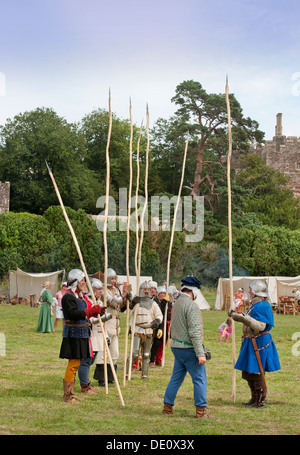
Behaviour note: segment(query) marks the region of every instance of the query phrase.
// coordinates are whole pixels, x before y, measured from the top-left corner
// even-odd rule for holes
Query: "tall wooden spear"
[[[136,284],[136,289],[138,293],[140,277],[140,272],[138,266],[138,262],[139,240],[139,232],[138,209],[138,202],[139,180],[140,173],[139,158],[140,143],[142,131],[142,123],[141,125],[137,146],[137,177],[136,192],[135,203],[136,225],[136,239],[135,258],[135,262]],[[131,338],[129,363],[128,372],[128,379],[131,380],[132,357],[133,347],[133,334]],[[136,305],[132,316],[132,327],[135,327],[136,316],[138,309],[138,305]],[[128,337],[128,331],[127,334]]]
[[[109,149],[111,136],[112,124],[111,94],[110,89],[109,90],[109,122],[108,135],[106,147],[106,198],[105,205],[104,224],[103,233],[104,255],[104,306],[107,307],[107,280],[108,258],[107,233],[109,202],[110,178],[110,164]],[[108,383],[107,364],[106,351],[104,348],[103,355],[104,367],[105,389],[107,395],[108,393]],[[104,324],[104,335],[106,338],[106,324]],[[115,371],[114,367],[115,366],[111,365],[111,369]]]
[[[46,163],[49,174],[53,184],[60,204],[67,224],[71,233],[74,242],[80,261],[82,269],[86,278],[86,282],[93,301],[94,305],[96,305],[96,300],[90,281],[83,259],[83,258],[76,236],[73,228],[65,209],[60,193],[53,175],[51,170],[47,162]],[[106,351],[108,352],[109,360],[114,377],[117,387],[122,406],[125,406],[121,392],[116,374],[114,369],[112,360],[110,352],[108,346],[107,341],[105,335],[103,338]],[[104,334],[104,328],[100,316],[98,316],[98,320],[103,334]]]
[[[143,242],[144,232],[144,219],[148,203],[148,172],[149,152],[150,143],[149,130],[149,112],[148,105],[147,103],[146,113],[147,123],[146,125],[147,135],[146,160],[145,177],[145,200],[144,204],[140,221],[141,231],[141,235],[139,243],[138,269],[140,276],[141,264],[141,255]]]
[[[186,161],[187,152],[189,140],[187,136],[186,142],[183,161],[182,170],[181,180],[177,199],[174,213],[174,217],[172,226],[170,242],[169,249],[167,267],[167,288],[166,297],[168,297],[169,280],[170,272],[170,266],[172,250],[176,221],[179,205],[184,178]],[[163,366],[164,368],[165,358],[166,333],[167,327],[167,316],[168,304],[166,304],[165,309],[164,319],[163,342],[162,368]]]
[[[139,291],[139,283],[141,267],[141,256],[143,240],[144,222],[144,218],[147,207],[148,199],[148,173],[149,151],[150,146],[149,125],[149,114],[148,103],[146,108],[147,126],[146,125],[147,132],[147,136],[146,159],[145,182],[145,200],[143,208],[140,222],[141,230],[141,236],[139,240],[138,233],[138,225],[137,208],[138,188],[137,184],[136,197],[136,227],[137,231],[136,260],[137,288],[137,294]],[[129,361],[128,374],[128,379],[131,380],[131,376],[132,358],[133,350],[134,332],[136,317],[138,310],[139,306],[137,303],[134,308],[132,316],[131,335],[131,345]],[[142,126],[141,126],[138,145],[138,151],[139,149],[139,144],[142,130]],[[139,178],[139,163],[138,165],[138,180]],[[137,155],[137,160],[139,160],[139,152]]]
[[[228,121],[228,139],[229,145],[227,157],[227,175],[228,197],[228,218],[229,240],[229,267],[230,289],[230,306],[233,311],[234,309],[233,297],[232,256],[232,233],[231,212],[232,208],[231,199],[231,166],[232,144],[231,120],[230,103],[229,98],[228,75],[226,77],[226,85],[225,89]],[[233,370],[232,393],[232,399],[235,403],[236,395],[236,371],[234,368],[236,361],[235,331],[234,319],[232,322],[232,352]]]
[[[139,229],[138,208],[138,202],[139,184],[140,172],[139,157],[140,145],[142,130],[142,124],[141,124],[138,141],[137,146],[137,175],[136,192],[135,203],[136,225],[136,240],[135,257],[135,261],[136,283],[136,290],[140,289],[139,288],[139,281],[140,281],[138,261],[139,241]]]
[[[130,173],[129,180],[128,203],[127,226],[127,232],[126,255],[126,262],[127,284],[127,288],[130,284],[129,257],[130,235],[130,223],[131,203],[132,181],[132,152],[133,130],[132,109],[131,102],[130,98],[130,109],[129,107],[130,115],[131,130],[130,139],[129,155]],[[128,345],[129,318],[129,301],[127,298],[126,303],[126,322],[125,341],[124,358],[123,381],[123,386],[127,385],[126,384],[126,368]]]

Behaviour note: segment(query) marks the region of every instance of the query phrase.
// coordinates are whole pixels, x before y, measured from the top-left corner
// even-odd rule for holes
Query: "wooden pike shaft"
[[[149,138],[149,117],[148,104],[147,106],[147,137],[146,160],[145,183],[145,202],[143,208],[140,222],[141,228],[141,237],[139,240],[139,227],[137,211],[138,198],[139,180],[139,176],[140,172],[139,167],[139,152],[140,142],[142,130],[142,125],[141,125],[138,142],[137,149],[137,176],[136,199],[135,203],[136,213],[136,243],[135,260],[136,280],[137,294],[139,291],[139,287],[141,264],[141,254],[143,241],[144,219],[145,212],[147,207],[148,195],[148,161],[150,141]],[[134,308],[132,316],[131,337],[131,342],[129,359],[128,374],[128,380],[131,380],[132,358],[133,353],[134,331],[136,317],[139,306],[137,303]]]
[[[132,318],[131,333],[130,353],[129,357],[128,368],[128,380],[132,380],[131,379],[132,362],[133,350],[134,335],[134,331],[136,320],[136,318],[139,306],[140,305],[136,304],[133,310]]]
[[[50,177],[54,186],[56,193],[64,215],[67,224],[71,233],[78,255],[80,260],[81,266],[86,278],[87,285],[93,301],[94,305],[96,304],[96,300],[84,262],[80,248],[73,228],[65,209],[61,196],[53,175],[47,163],[46,163]],[[125,406],[117,378],[108,346],[107,341],[105,335],[103,338],[106,352],[107,351],[111,367],[117,387],[122,406]],[[100,317],[98,316],[99,323],[103,334],[104,332],[103,324]]]
[[[108,215],[109,205],[110,176],[110,163],[109,150],[111,134],[112,126],[111,96],[110,89],[109,92],[109,122],[108,135],[106,147],[106,198],[105,209],[104,228],[103,233],[104,255],[104,306],[107,307],[107,279],[108,259],[107,236]],[[104,367],[105,389],[106,394],[108,394],[108,382],[107,365],[106,350],[104,350],[103,355]],[[104,336],[106,336],[106,324],[104,324]],[[114,366],[110,368],[114,370]]]
[[[136,287],[137,291],[139,288],[139,283],[140,279],[139,274],[138,258],[139,244],[139,231],[138,210],[138,196],[139,188],[140,168],[139,161],[140,143],[142,131],[142,124],[141,124],[138,141],[137,146],[137,176],[136,193],[135,202],[136,224],[136,240],[135,257],[135,261],[136,283]]]
[[[227,157],[227,175],[228,197],[228,218],[229,240],[229,267],[230,289],[230,306],[232,310],[234,309],[233,296],[233,283],[232,260],[232,230],[231,213],[232,209],[231,194],[231,166],[232,144],[231,117],[230,104],[229,98],[228,75],[226,78],[226,89],[225,87],[226,100],[228,119],[228,139],[229,145]],[[233,370],[232,393],[232,399],[235,403],[236,395],[236,371],[234,368],[236,361],[235,334],[235,325],[233,320],[232,323],[232,352]]]
[[[131,125],[130,144],[130,162],[129,160],[130,166],[129,188],[128,195],[128,203],[127,226],[127,233],[126,256],[126,263],[127,283],[127,287],[130,283],[129,258],[130,234],[130,223],[131,203],[132,181],[132,151],[133,131],[132,108],[130,99],[130,121]],[[126,368],[128,345],[129,318],[129,301],[127,298],[126,303],[126,322],[125,339],[124,358],[123,381],[123,386],[127,385],[126,384]]]
[[[182,170],[181,180],[177,199],[174,213],[174,217],[172,227],[169,249],[167,267],[167,291],[166,296],[168,296],[169,279],[170,273],[170,266],[172,250],[176,221],[181,195],[183,184],[185,171],[186,159],[188,147],[189,138],[187,137],[185,146]],[[166,303],[164,318],[163,342],[162,368],[164,366],[165,360],[165,351],[166,339],[167,317],[167,312],[168,306]]]
[[[140,222],[141,230],[141,235],[139,243],[139,248],[138,269],[139,276],[140,278],[141,264],[141,255],[143,242],[144,232],[144,218],[148,203],[148,182],[149,152],[150,143],[149,130],[149,115],[148,104],[146,113],[147,119],[147,128],[146,126],[147,133],[147,137],[146,158],[145,183],[145,202],[143,208]]]

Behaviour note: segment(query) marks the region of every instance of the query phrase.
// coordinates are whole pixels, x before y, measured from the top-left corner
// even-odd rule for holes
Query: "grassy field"
[[[162,415],[163,395],[172,372],[173,358],[171,351],[167,347],[165,368],[151,368],[148,382],[142,382],[139,372],[134,372],[131,380],[123,388],[124,329],[120,336],[120,353],[118,375],[125,406],[121,405],[116,387],[110,387],[107,395],[102,387],[97,395],[84,396],[80,405],[74,406],[64,403],[62,399],[63,392],[62,383],[67,361],[59,358],[61,339],[61,324],[55,333],[44,334],[35,332],[40,309],[21,305],[0,305],[0,327],[2,346],[5,340],[5,355],[0,356],[0,396],[1,402],[0,435],[205,435],[291,435],[300,434],[299,416],[300,406],[300,356],[292,355],[292,346],[296,343],[291,337],[299,330],[300,316],[275,315],[275,326],[273,333],[282,366],[282,371],[267,374],[268,394],[266,406],[262,409],[248,409],[242,406],[242,401],[249,398],[249,387],[241,378],[241,372],[237,371],[236,390],[236,402],[232,403],[232,343],[219,343],[217,328],[226,318],[226,312],[212,310],[203,312],[205,339],[205,345],[212,350],[212,358],[207,364],[208,389],[207,393],[208,409],[211,419],[196,419],[191,378],[187,376],[178,394],[174,409],[175,414],[170,416]],[[238,355],[240,344],[241,324],[236,323],[236,347]],[[214,303],[214,294],[206,294],[213,309]],[[122,314],[120,327],[124,328],[125,318]],[[79,380],[74,391],[79,393]],[[91,380],[95,367],[91,366]]]

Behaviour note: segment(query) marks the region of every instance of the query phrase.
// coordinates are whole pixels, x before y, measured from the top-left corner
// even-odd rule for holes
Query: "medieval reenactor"
[[[117,280],[118,278],[116,272],[111,268],[107,268],[107,310],[112,316],[112,318],[106,322],[106,328],[109,341],[109,348],[115,371],[117,371],[117,361],[119,357],[119,342],[118,337],[120,332],[119,315],[120,311],[122,312],[126,310],[126,299],[132,300],[131,294],[126,291],[122,294],[117,284]],[[98,353],[96,361],[96,367],[93,378],[99,381],[98,382],[99,386],[105,386],[104,365],[104,353],[103,347]],[[107,375],[109,384],[114,384],[114,376],[109,362],[107,360]]]
[[[97,393],[96,390],[91,387],[91,382],[89,379],[89,374],[91,365],[93,364],[96,358],[99,351],[103,352],[104,346],[103,336],[100,323],[98,318],[92,317],[89,320],[91,324],[91,344],[92,348],[93,356],[82,360],[80,366],[78,370],[78,377],[80,382],[81,388],[81,392],[84,393],[93,394]],[[102,282],[96,278],[92,278],[91,285],[96,301],[97,305],[102,305],[101,297],[103,286]],[[101,316],[102,323],[104,323],[113,317],[110,313],[106,313]],[[88,293],[86,297],[90,297],[90,293]]]
[[[161,366],[162,359],[163,353],[163,335],[164,325],[165,309],[166,305],[168,306],[167,311],[167,318],[166,331],[167,329],[166,338],[166,344],[169,336],[169,328],[171,319],[172,303],[172,297],[169,293],[169,297],[166,299],[166,286],[159,286],[157,289],[157,297],[154,299],[158,304],[163,316],[163,320],[157,329],[153,332],[153,340],[151,349],[150,362],[150,367]]]
[[[164,395],[164,403],[163,414],[173,414],[173,407],[179,390],[188,372],[192,378],[194,402],[196,409],[196,418],[205,418],[210,417],[207,412],[207,404],[206,400],[207,388],[207,381],[205,364],[206,362],[206,357],[203,344],[203,321],[200,309],[196,302],[201,287],[201,283],[195,276],[187,276],[181,280],[181,293],[174,305],[172,311],[171,336],[171,350],[174,356],[174,363],[172,375]]]
[[[82,359],[86,359],[93,356],[90,338],[91,332],[89,318],[104,314],[105,309],[99,305],[92,306],[88,299],[83,292],[86,285],[84,273],[78,269],[72,269],[68,275],[68,289],[62,299],[62,307],[65,323],[62,334],[63,338],[60,353],[60,358],[64,358],[69,359],[63,383],[64,387],[64,402],[78,403],[77,398],[73,392],[75,381],[75,377]]]
[[[244,404],[251,407],[258,408],[264,407],[267,391],[267,387],[265,379],[265,372],[270,372],[280,370],[281,368],[276,347],[270,332],[274,325],[274,318],[271,306],[267,300],[268,294],[267,284],[260,280],[255,280],[249,284],[249,291],[251,302],[251,306],[245,315],[229,309],[228,315],[236,321],[243,323],[243,331],[242,344],[240,353],[234,369],[242,370],[242,378],[247,381],[251,391],[251,399]]]
[[[158,305],[155,300],[150,297],[151,287],[150,282],[145,281],[140,285],[139,292],[139,296],[134,297],[130,305],[132,311],[137,304],[139,304],[134,324],[133,317],[131,320],[131,334],[134,338],[133,343],[132,364],[135,362],[139,355],[140,348],[141,348],[142,366],[142,380],[148,380],[148,374],[153,331],[159,327],[163,319],[162,313]],[[127,364],[127,375],[130,362],[130,357],[128,357]]]

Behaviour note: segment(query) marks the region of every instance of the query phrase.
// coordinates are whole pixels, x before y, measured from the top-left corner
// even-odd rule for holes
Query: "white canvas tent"
[[[248,277],[239,277],[233,276],[233,293],[237,292],[238,288],[243,288],[246,297],[248,297],[247,293],[250,282],[256,279],[262,280],[266,282],[268,286],[269,297],[270,299],[270,303],[278,304],[279,297],[289,295],[287,296],[291,296],[294,288],[300,288],[300,275],[296,277],[274,277],[266,276],[254,277],[256,276]],[[215,305],[215,309],[220,310],[224,308],[225,298],[228,294],[230,289],[229,286],[229,278],[219,278]]]
[[[132,292],[133,296],[137,295],[138,294],[138,290],[136,288],[136,276],[130,276],[129,279],[129,281],[132,286]],[[127,276],[119,275],[118,276],[118,285],[119,283],[121,290],[125,282],[126,284],[127,282]],[[152,281],[152,276],[140,276],[139,282],[140,284],[144,282],[145,281]]]
[[[201,310],[210,310],[210,306],[203,295],[199,289],[199,294],[196,299],[195,301]]]
[[[46,281],[50,281],[54,283],[51,288],[51,292],[54,297],[57,292],[58,288],[58,276],[64,272],[64,270],[46,273],[27,273],[18,268],[16,271],[10,271],[9,276],[9,296],[11,300],[14,296],[23,297],[36,296],[36,301],[38,301],[41,293],[43,283]]]

